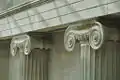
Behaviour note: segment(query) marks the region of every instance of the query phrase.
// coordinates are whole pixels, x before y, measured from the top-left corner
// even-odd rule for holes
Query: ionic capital
[[[105,28],[101,23],[97,22],[91,22],[91,23],[80,25],[71,25],[66,29],[64,37],[64,41],[65,49],[68,51],[73,51],[74,48],[76,43],[79,42],[81,44],[85,44],[85,43],[90,45],[91,47],[91,48],[95,49],[95,50],[100,48],[101,47],[103,43],[106,39],[107,37],[107,40],[118,40],[119,38],[118,34],[117,36],[116,34],[117,30],[115,29]]]
[[[31,48],[31,44],[30,37],[27,35],[19,35],[21,36],[16,36],[12,38],[10,46],[10,50],[13,57],[14,56],[19,52],[21,52],[25,54],[26,55],[28,55],[30,52]]]

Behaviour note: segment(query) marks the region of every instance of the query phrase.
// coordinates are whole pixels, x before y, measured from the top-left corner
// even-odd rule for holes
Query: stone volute
[[[76,43],[79,42],[81,44],[89,44],[91,47],[92,48],[96,50],[99,49],[106,40],[119,40],[119,34],[117,29],[113,28],[109,28],[104,26],[100,23],[96,21],[93,21],[89,22],[81,24],[70,25],[66,30],[64,36],[64,45],[66,50],[70,52],[73,51],[74,48]]]
[[[14,56],[16,55],[18,51],[21,52],[22,52],[26,55],[28,55],[30,52],[31,48],[31,44],[30,37],[27,35],[19,35],[21,36],[16,36],[12,38],[10,46],[10,50],[13,57]]]

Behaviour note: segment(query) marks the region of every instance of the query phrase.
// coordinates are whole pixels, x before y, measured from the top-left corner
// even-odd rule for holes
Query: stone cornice
[[[0,18],[5,18],[7,15],[7,17],[20,12],[24,11],[33,7],[40,6],[40,5],[44,5],[44,4],[52,1],[54,0],[29,0],[31,1],[27,1],[23,3],[16,5],[5,10],[1,12],[0,13]]]
[[[68,51],[73,51],[74,48],[76,43],[79,42],[81,44],[88,44],[92,47],[91,48],[95,49],[95,50],[100,48],[105,40],[119,40],[119,36],[116,29],[112,29],[104,27],[101,23],[94,21],[96,22],[91,22],[87,24],[83,25],[72,25],[67,28],[65,32],[64,41],[65,49]]]

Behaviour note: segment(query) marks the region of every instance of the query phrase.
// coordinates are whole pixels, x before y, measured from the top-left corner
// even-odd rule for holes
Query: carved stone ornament
[[[94,21],[92,21],[86,22],[88,21],[84,22],[83,24],[79,24],[71,25],[66,29],[64,37],[64,41],[65,49],[68,51],[73,51],[73,50],[77,41],[78,42],[81,44],[88,44],[92,47],[91,48],[95,49],[95,50],[100,48],[105,41],[112,41],[110,40],[115,41],[120,41],[120,32],[117,28],[113,27],[107,27],[98,22]]]
[[[31,48],[31,44],[30,37],[27,35],[21,35],[19,36],[13,37],[11,41],[10,48],[10,49],[12,56],[14,56],[19,52],[21,52],[25,54],[26,55],[28,55],[30,52]]]
[[[82,26],[78,25],[70,26],[66,29],[65,33],[64,40],[65,49],[68,51],[73,51],[73,50],[75,46],[76,42],[80,42],[81,44],[84,43],[88,43],[94,50],[95,48],[95,50],[100,48],[103,43],[104,39],[104,30],[102,26],[99,22],[93,22],[95,23],[91,23],[84,25],[80,25]]]

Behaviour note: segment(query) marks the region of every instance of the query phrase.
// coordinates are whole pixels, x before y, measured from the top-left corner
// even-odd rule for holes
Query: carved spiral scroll
[[[72,51],[74,48],[76,42],[74,33],[72,32],[70,32],[66,34],[64,41],[65,47],[67,51]]]
[[[100,48],[104,40],[104,36],[103,32],[104,32],[101,24],[97,22],[93,23],[92,23],[90,27],[86,29],[79,30],[76,28],[74,28],[75,26],[72,26],[73,28],[69,27],[68,28],[65,32],[64,41],[65,49],[70,52],[71,50],[72,52],[75,46],[76,42],[80,42],[82,45],[82,42],[86,43],[90,43],[89,44],[93,49],[97,49]]]
[[[91,28],[89,36],[89,42],[90,46],[94,49],[99,49],[101,46],[104,40],[104,31],[101,24],[97,22],[96,22],[94,26]]]
[[[12,56],[14,56],[19,52],[21,52],[25,54],[26,55],[28,55],[30,52],[31,48],[31,44],[30,37],[27,35],[22,35],[14,37],[13,37],[10,45],[10,49]]]

